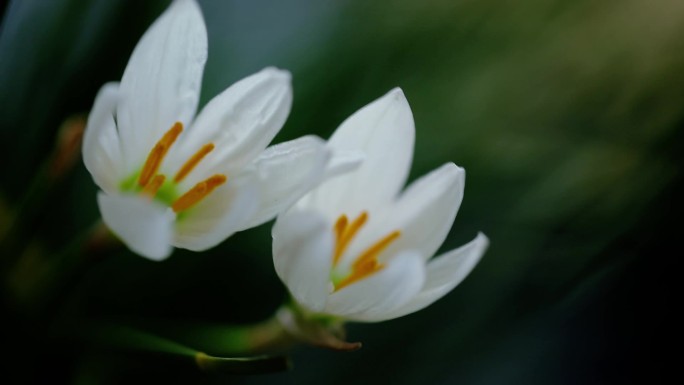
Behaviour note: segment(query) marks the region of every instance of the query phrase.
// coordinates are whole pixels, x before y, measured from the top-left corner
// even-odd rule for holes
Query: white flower
[[[422,309],[448,293],[466,277],[478,262],[488,245],[487,237],[480,233],[471,243],[431,259],[449,232],[463,197],[465,171],[452,163],[448,163],[417,180],[402,192],[411,164],[414,140],[414,122],[408,103],[400,89],[394,89],[386,95],[363,108],[343,122],[330,139],[329,147],[342,151],[363,151],[366,159],[357,170],[324,183],[307,194],[290,209],[279,216],[273,230],[273,249],[275,269],[299,305],[311,313],[330,315],[349,320],[372,322],[396,318]]]
[[[170,254],[173,246],[198,251],[214,246],[235,232],[264,223],[304,194],[325,176],[342,170],[351,163],[337,162],[335,171],[329,165],[330,154],[323,140],[310,136],[266,148],[285,122],[291,106],[292,96],[289,72],[267,68],[234,84],[209,102],[194,120],[207,53],[207,35],[200,9],[194,0],[176,0],[145,33],[133,52],[120,83],[106,84],[99,92],[88,120],[83,146],[84,163],[99,187],[98,203],[104,222],[130,249],[150,259],[161,260]]]

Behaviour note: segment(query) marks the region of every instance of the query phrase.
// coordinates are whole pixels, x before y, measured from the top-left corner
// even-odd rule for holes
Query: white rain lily
[[[273,229],[273,252],[276,271],[300,307],[309,313],[327,315],[347,320],[374,322],[396,318],[422,309],[448,293],[466,277],[478,262],[488,246],[488,239],[482,233],[466,245],[431,259],[448,234],[462,200],[465,180],[465,170],[450,162],[415,181],[404,192],[400,191],[406,181],[412,158],[414,139],[414,123],[411,111],[402,91],[397,88],[352,115],[335,131],[328,144],[335,151],[362,151],[366,157],[358,170],[325,182],[300,199],[292,208],[280,215]]]
[[[236,83],[211,100],[195,118],[204,66],[207,54],[207,33],[201,11],[194,0],[176,0],[145,33],[135,48],[120,83],[107,83],[99,92],[88,120],[83,146],[84,163],[99,187],[98,203],[104,222],[130,249],[150,259],[160,260],[168,256],[174,247],[200,251],[214,246],[235,232],[264,223],[298,199],[325,176],[334,173],[329,166],[330,152],[320,138],[309,136],[266,148],[285,122],[291,106],[292,94],[289,72],[273,68],[267,68]],[[336,162],[338,172],[351,163]]]

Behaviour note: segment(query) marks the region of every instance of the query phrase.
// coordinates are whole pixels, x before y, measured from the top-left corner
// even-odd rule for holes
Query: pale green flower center
[[[351,266],[351,271],[340,271],[337,267],[345,251],[354,237],[366,223],[368,219],[368,213],[364,211],[350,223],[346,215],[341,215],[336,222],[333,230],[335,235],[336,244],[333,256],[333,268],[331,272],[331,279],[336,291],[365,278],[370,276],[383,269],[385,265],[378,261],[379,255],[393,242],[402,235],[399,230],[394,230],[379,240],[359,255],[355,260]]]
[[[184,163],[172,179],[158,173],[160,167],[168,151],[183,130],[183,124],[177,121],[162,137],[151,150],[142,168],[122,181],[119,187],[124,191],[143,195],[172,208],[178,215],[178,219],[186,212],[227,181],[227,177],[222,174],[216,174],[198,183],[189,190],[182,194],[178,190],[178,184],[215,148],[213,143],[206,144]]]

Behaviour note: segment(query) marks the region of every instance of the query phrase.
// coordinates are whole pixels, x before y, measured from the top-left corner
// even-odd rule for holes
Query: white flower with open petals
[[[366,155],[363,164],[356,170],[323,183],[299,200],[291,209],[280,215],[273,229],[273,254],[276,271],[300,307],[313,314],[329,315],[348,320],[372,322],[396,318],[422,309],[448,293],[466,277],[478,262],[489,244],[486,236],[480,234],[470,243],[431,259],[449,232],[463,197],[465,171],[452,163],[448,163],[417,180],[401,193],[410,168],[414,142],[414,122],[408,103],[400,89],[394,89],[386,95],[363,108],[343,122],[328,142],[332,149],[338,151],[361,151]]]
[[[273,68],[267,68],[236,83],[211,100],[194,119],[200,93],[201,80],[207,53],[207,35],[200,9],[194,0],[175,0],[143,36],[131,56],[120,83],[106,84],[99,92],[88,120],[83,146],[84,163],[102,192],[98,196],[98,203],[104,222],[130,249],[150,259],[161,260],[170,254],[174,246],[197,251],[212,247],[235,232],[266,222],[295,201],[327,175],[334,173],[329,166],[330,153],[321,139],[309,136],[266,148],[285,122],[291,106],[292,96],[289,72]]]

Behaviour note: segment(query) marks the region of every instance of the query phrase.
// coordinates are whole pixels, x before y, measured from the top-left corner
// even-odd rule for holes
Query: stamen
[[[356,234],[366,222],[368,218],[368,213],[364,210],[351,224],[347,226],[348,221],[346,215],[341,216],[338,220],[335,226],[336,237],[336,246],[333,258],[333,265],[337,264],[346,249]]]
[[[395,230],[377,242],[363,253],[357,258],[353,265],[353,270],[368,263],[371,261],[376,261],[379,254],[383,251],[394,241],[402,235],[399,230]]]
[[[177,183],[183,180],[199,163],[206,155],[212,151],[215,147],[213,143],[210,143],[205,145],[186,162],[177,173],[174,178],[174,182]]]
[[[350,285],[366,277],[371,275],[376,272],[381,270],[385,265],[380,265],[377,261],[373,261],[370,263],[368,263],[359,268],[354,270],[352,274],[340,282],[336,285],[334,291],[338,291],[345,287]]]
[[[336,249],[334,254],[333,261],[333,265],[337,264],[342,253],[338,253],[338,249],[345,231],[348,225],[348,220],[347,216],[343,214],[338,219],[335,224],[334,228]]]
[[[389,234],[370,247],[358,257],[352,266],[352,273],[335,286],[335,292],[351,284],[369,276],[384,268],[384,265],[380,264],[377,259],[381,252],[385,250],[393,241],[400,237],[401,233],[397,230]]]
[[[141,193],[146,196],[151,197],[149,198],[154,198],[160,188],[163,184],[165,180],[165,175],[159,174],[154,176],[150,182],[144,187]]]
[[[183,124],[180,122],[176,122],[164,135],[151,150],[143,167],[138,181],[139,185],[145,187],[153,176],[156,174],[162,162],[164,157],[183,129]]]
[[[197,184],[191,189],[173,202],[172,207],[173,211],[177,213],[186,210],[200,201],[205,197],[210,194],[213,190],[226,182],[227,178],[225,175],[217,174]]]

